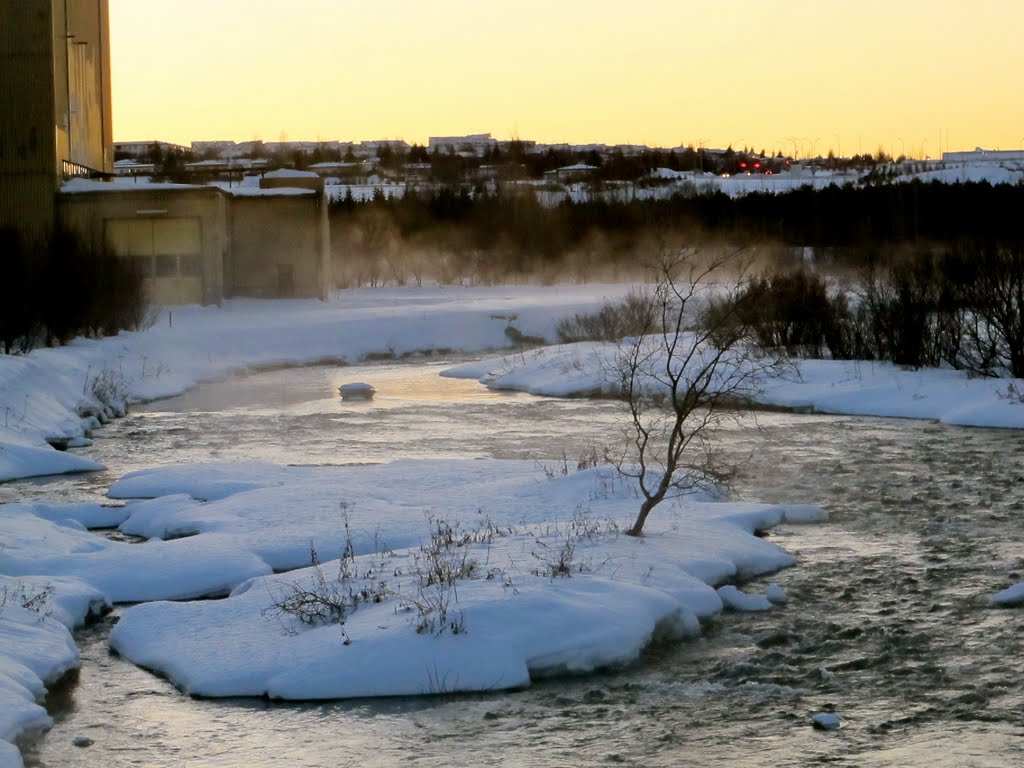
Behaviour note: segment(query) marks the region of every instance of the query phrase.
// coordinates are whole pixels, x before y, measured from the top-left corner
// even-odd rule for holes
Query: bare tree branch
[[[695,489],[715,486],[730,479],[735,469],[721,462],[715,432],[722,422],[737,413],[729,407],[753,399],[769,378],[779,374],[786,361],[781,353],[773,356],[761,354],[749,340],[749,331],[737,310],[749,280],[749,265],[738,250],[704,253],[690,248],[674,252],[662,250],[656,269],[657,283],[649,295],[651,322],[641,334],[621,342],[616,360],[616,376],[629,417],[631,441],[636,453],[636,464],[619,463],[620,472],[637,480],[643,500],[635,523],[626,533],[641,536],[649,513],[665,499]]]

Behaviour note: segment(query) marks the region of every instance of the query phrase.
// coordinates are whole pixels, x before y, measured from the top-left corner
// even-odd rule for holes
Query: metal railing
[[[62,160],[61,167],[62,176],[65,181],[74,178],[110,179],[113,174],[95,169],[69,160]]]

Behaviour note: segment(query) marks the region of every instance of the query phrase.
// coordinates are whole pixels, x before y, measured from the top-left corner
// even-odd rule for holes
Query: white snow
[[[791,566],[794,557],[755,533],[787,520],[790,506],[714,501],[695,495],[658,508],[642,539],[617,533],[636,511],[635,488],[608,466],[550,478],[530,461],[400,461],[385,465],[356,467],[281,467],[274,473],[239,464],[231,496],[231,465],[175,467],[131,474],[111,494],[169,492],[219,495],[216,501],[182,503],[180,494],[162,507],[132,506],[122,530],[157,536],[189,531],[194,546],[210,538],[236,543],[278,570],[309,564],[312,545],[324,560],[344,550],[346,513],[355,554],[354,572],[378,574],[371,580],[353,581],[359,587],[385,580],[397,594],[357,609],[344,626],[308,626],[268,619],[267,611],[293,584],[313,584],[317,573],[311,568],[247,581],[223,601],[147,604],[128,609],[111,636],[112,646],[135,663],[161,671],[189,693],[214,696],[253,695],[308,699],[523,687],[539,675],[587,670],[634,660],[655,634],[691,634],[699,631],[698,618],[719,614],[724,604],[713,585]],[[456,607],[466,630],[463,635],[416,633],[417,610],[405,610],[417,593],[416,563],[429,532],[428,509],[464,533],[483,528],[496,533],[469,546],[480,566],[477,576],[458,582]],[[569,578],[552,575],[569,542]],[[325,562],[322,572],[336,578],[339,562]],[[806,509],[796,507],[796,517],[807,518]]]
[[[87,529],[108,528],[115,528],[127,519],[128,513],[122,504],[102,504],[94,502],[58,503],[36,502],[8,504],[8,510],[20,509],[47,520],[59,523],[69,521],[79,524]]]
[[[280,187],[264,188],[249,186],[233,186],[224,189],[233,196],[240,197],[294,196],[311,195],[317,194],[316,190],[294,187]]]
[[[1004,606],[1009,606],[1024,605],[1024,582],[1019,582],[999,592],[992,596],[992,601],[996,604]]]
[[[32,577],[16,578],[0,575],[0,766],[21,766],[20,755],[10,742],[23,733],[48,728],[53,722],[39,702],[45,693],[45,686],[77,666],[79,655],[69,629],[82,624],[89,615],[100,613],[108,606],[104,596],[91,586],[71,577]]]
[[[765,597],[774,604],[783,604],[788,602],[788,596],[784,588],[776,583],[772,583],[765,589]]]
[[[717,592],[726,606],[736,611],[752,612],[772,610],[773,602],[765,595],[744,593],[733,585],[725,585],[718,588]]]
[[[318,178],[318,174],[314,172],[288,168],[283,168],[271,171],[264,174],[264,178],[278,179],[279,178]]]
[[[106,192],[143,191],[178,190],[187,189],[203,189],[202,185],[187,184],[167,182],[158,182],[144,181],[137,177],[117,179],[110,181],[95,180],[77,177],[64,182],[60,191],[64,193]]]
[[[778,378],[761,380],[756,400],[762,404],[829,413],[926,419],[965,426],[1024,428],[1024,403],[1007,392],[1012,382],[1019,392],[1024,386],[1022,380],[971,378],[963,372],[946,369],[906,370],[889,363],[821,360],[797,360],[792,371]],[[540,395],[565,396],[615,391],[615,362],[619,347],[614,344],[584,342],[544,348],[455,366],[441,375],[478,379],[492,388],[524,391]]]
[[[346,290],[336,293],[330,301],[300,300],[231,300],[222,307],[174,307],[161,312],[155,325],[148,330],[100,340],[79,339],[62,348],[36,350],[27,355],[0,355],[0,482],[30,476],[101,469],[97,463],[49,448],[46,438],[82,438],[99,423],[79,415],[80,406],[101,411],[93,385],[104,374],[129,398],[145,400],[179,394],[197,383],[256,366],[340,361],[357,362],[372,354],[402,354],[436,350],[472,352],[513,346],[505,332],[509,316],[515,316],[514,326],[526,335],[553,338],[555,325],[564,314],[597,309],[605,300],[619,298],[629,290],[629,285],[588,285],[545,287],[438,287]]]
[[[0,505],[0,541],[5,542],[0,552],[0,574],[15,577],[76,577],[97,590],[110,602],[130,602],[159,599],[182,599],[226,592],[249,577],[270,573],[270,568],[259,558],[239,548],[221,536],[209,536],[199,540],[154,541],[137,544],[109,540],[87,532],[80,523],[65,519],[55,522],[38,517],[20,505]]]
[[[100,376],[109,376],[128,399],[151,399],[178,394],[201,381],[258,366],[339,361],[357,362],[372,354],[402,354],[435,350],[473,352],[512,346],[504,331],[510,322],[523,334],[552,339],[557,321],[570,314],[592,310],[629,292],[631,285],[594,285],[475,288],[454,287],[357,289],[339,292],[328,303],[309,300],[231,300],[222,307],[177,307],[161,312],[154,328],[101,340],[78,339],[64,348],[36,350],[25,356],[0,355],[0,481],[39,475],[100,469],[95,462],[50,448],[46,439],[71,440],[72,445],[87,444],[88,432],[100,425],[94,418],[79,413],[100,408],[93,386]],[[837,413],[934,419],[950,424],[1024,428],[1024,403],[1008,394],[1009,380],[973,379],[953,370],[906,371],[887,363],[810,360],[797,363],[794,374],[766,384],[760,400],[767,404]],[[482,379],[490,386],[557,396],[611,391],[608,371],[614,359],[615,345],[583,343],[552,347],[456,367],[448,375]]]
[[[101,470],[105,468],[102,464],[74,454],[58,451],[42,440],[36,445],[27,444],[22,436],[0,428],[0,482],[21,478],[58,474]]]

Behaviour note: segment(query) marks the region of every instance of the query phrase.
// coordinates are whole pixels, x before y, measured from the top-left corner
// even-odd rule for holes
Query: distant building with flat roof
[[[1005,162],[1024,163],[1024,150],[988,150],[978,147],[972,151],[966,151],[944,152],[942,156],[943,163],[1001,163]]]
[[[497,141],[493,139],[490,133],[484,133],[461,136],[448,136],[428,137],[428,148],[431,152],[435,151],[445,153],[463,154],[477,156],[482,156],[490,149],[497,146]]]

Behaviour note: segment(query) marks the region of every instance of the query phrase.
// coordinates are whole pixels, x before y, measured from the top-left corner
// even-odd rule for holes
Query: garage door
[[[158,304],[200,303],[202,299],[202,254],[200,221],[196,218],[163,218],[159,219],[110,219],[105,222],[107,241],[119,256],[133,260],[148,280],[152,301]]]

